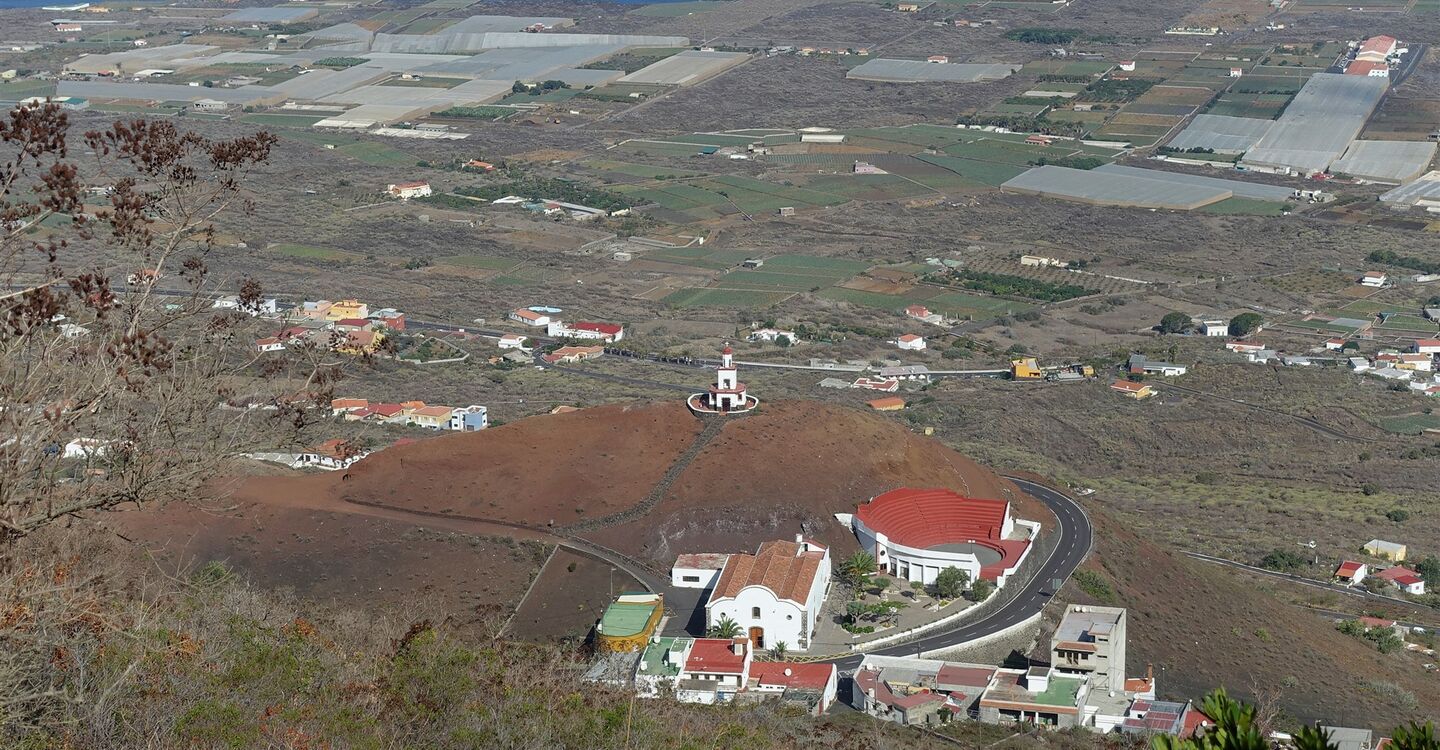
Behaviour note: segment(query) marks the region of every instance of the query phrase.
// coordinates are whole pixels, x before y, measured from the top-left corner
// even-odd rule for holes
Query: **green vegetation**
[[[995,591],[995,584],[989,580],[983,579],[978,579],[971,584],[965,595],[970,601],[979,602],[986,600]]]
[[[685,288],[672,293],[659,300],[664,304],[679,308],[694,307],[721,307],[741,309],[753,309],[769,307],[779,303],[791,296],[794,292],[712,288]]]
[[[1196,706],[1215,723],[1193,737],[1157,734],[1151,740],[1152,750],[1266,750],[1272,746],[1268,736],[1268,721],[1259,718],[1256,706],[1235,701],[1228,696],[1223,688],[1217,688]],[[1390,732],[1391,742],[1395,750],[1440,750],[1440,745],[1431,722],[1422,724],[1413,721]],[[1339,750],[1339,746],[1330,739],[1329,732],[1321,727],[1306,725],[1294,732],[1291,744],[1296,750]],[[1410,699],[1406,702],[1413,708],[1415,697],[1406,693]]]
[[[1082,569],[1075,572],[1072,577],[1081,590],[1096,600],[1102,603],[1110,603],[1116,601],[1116,595],[1110,584],[1102,575],[1095,571],[1087,569]]]
[[[977,271],[969,269],[956,269],[949,273],[963,288],[999,295],[1015,296],[1047,302],[1056,302],[1094,294],[1094,290],[1074,285],[1060,284],[1006,274],[1001,274]]]
[[[968,572],[954,567],[947,567],[938,574],[935,581],[936,592],[939,597],[945,599],[955,599],[960,597],[965,591],[970,581],[970,576]]]
[[[683,48],[643,48],[631,50],[582,66],[585,69],[612,70],[619,70],[629,74],[674,55],[683,50]],[[669,7],[691,5],[693,3],[677,3],[662,5],[657,7]]]
[[[1412,256],[1401,255],[1389,250],[1374,250],[1366,257],[1370,262],[1381,263],[1413,270],[1426,274],[1440,273],[1440,261],[1432,261]]]
[[[1088,170],[1096,168],[1110,162],[1110,160],[1097,157],[1085,156],[1076,156],[1053,158],[1042,156],[1030,163],[1037,166],[1051,165],[1083,170]]]
[[[1082,36],[1083,32],[1077,29],[1048,28],[1044,27],[1030,27],[1014,29],[1005,33],[1005,38],[1015,41],[1038,44],[1059,45],[1068,44]]]
[[[334,68],[341,69],[356,66],[368,62],[366,58],[350,57],[331,57],[319,59],[313,65],[319,67]]]
[[[1264,322],[1262,316],[1252,311],[1234,316],[1229,322],[1228,331],[1230,335],[1240,337],[1249,335],[1259,330]]]
[[[472,119],[500,119],[516,112],[515,108],[496,106],[475,106],[471,107],[453,107],[437,112],[432,116],[443,118]]]
[[[433,193],[432,195],[411,199],[416,202],[454,210],[469,211],[477,210],[485,206],[484,202],[449,193]]]
[[[1173,334],[1186,332],[1194,327],[1194,322],[1189,315],[1178,311],[1169,313],[1162,317],[1159,326],[1159,332],[1166,334]]]
[[[1374,644],[1377,650],[1384,654],[1392,653],[1403,647],[1404,643],[1400,636],[1391,629],[1386,627],[1367,627],[1358,620],[1346,620],[1336,624],[1336,629],[1347,635],[1369,641]]]
[[[578,204],[607,211],[612,211],[630,208],[634,204],[625,195],[599,188],[594,188],[572,181],[551,178],[527,177],[520,180],[479,187],[466,186],[456,189],[455,193],[486,200],[493,200],[512,195],[516,195],[538,200],[542,199]]]
[[[1110,102],[1119,101],[1129,101],[1143,94],[1155,85],[1154,81],[1136,78],[1116,79],[1106,78],[1090,84],[1082,96],[1085,100]]]
[[[1440,414],[1433,414],[1422,413],[1377,418],[1377,423],[1383,429],[1390,432],[1401,434],[1419,435],[1428,430],[1440,430]]]
[[[1293,572],[1301,570],[1309,565],[1309,560],[1295,552],[1289,550],[1275,549],[1265,555],[1259,562],[1260,567],[1282,572]]]

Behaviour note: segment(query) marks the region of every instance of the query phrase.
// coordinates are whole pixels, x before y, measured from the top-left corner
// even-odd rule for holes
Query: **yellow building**
[[[1014,380],[1035,380],[1043,378],[1043,374],[1038,365],[1038,361],[1034,358],[1026,358],[1018,359],[1011,361],[1011,373]]]
[[[452,407],[440,406],[423,406],[421,407],[407,410],[409,424],[434,429],[448,429],[451,417],[454,411]]]
[[[369,315],[369,310],[367,304],[354,299],[347,299],[333,303],[326,312],[326,320],[335,321],[349,319],[366,319]]]
[[[1362,548],[1364,552],[1372,556],[1394,562],[1402,562],[1406,559],[1407,551],[1406,545],[1377,539],[1372,539]]]
[[[656,631],[664,611],[662,595],[642,592],[623,593],[606,609],[596,627],[596,646],[600,652],[633,652],[643,650]]]
[[[1138,400],[1144,399],[1154,395],[1154,391],[1149,385],[1142,383],[1134,382],[1127,380],[1117,380],[1110,386],[1111,389],[1121,393],[1127,397]]]

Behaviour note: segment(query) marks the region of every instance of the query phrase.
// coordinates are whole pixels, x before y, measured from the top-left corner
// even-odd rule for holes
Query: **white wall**
[[[678,567],[672,567],[671,576],[671,585],[678,588],[711,589],[720,575],[721,570],[696,568],[684,568]],[[694,581],[686,581],[687,577],[694,578]]]
[[[712,625],[723,617],[728,617],[740,625],[743,636],[748,636],[750,628],[759,626],[763,629],[764,648],[769,649],[778,641],[784,641],[791,650],[797,651],[802,650],[801,643],[809,641],[801,636],[806,625],[807,613],[801,607],[787,600],[781,601],[767,588],[760,586],[747,586],[734,599],[725,599],[707,604],[707,626]],[[753,617],[753,608],[760,608],[760,618]]]

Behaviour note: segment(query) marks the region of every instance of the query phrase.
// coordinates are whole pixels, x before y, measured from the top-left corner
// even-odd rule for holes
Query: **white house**
[[[550,336],[566,338],[599,340],[609,343],[618,342],[624,338],[624,327],[619,324],[585,321],[581,321],[571,324],[567,324],[559,320],[550,320],[547,326],[547,332]]]
[[[924,350],[926,347],[926,342],[924,338],[918,335],[912,334],[903,334],[896,339],[894,343],[899,349],[906,350]]]
[[[1395,566],[1376,572],[1373,576],[1390,582],[1406,594],[1421,595],[1425,593],[1425,583],[1415,571],[1399,566]]]
[[[770,328],[760,328],[751,332],[747,338],[752,342],[774,342],[781,338],[786,338],[791,345],[796,342],[798,338],[794,331],[785,330]]]
[[[243,304],[238,296],[232,295],[218,297],[212,305],[212,309],[231,309],[240,310],[254,316],[278,314],[278,300],[274,298],[266,298]]]
[[[1413,353],[1428,354],[1435,354],[1440,353],[1440,339],[1418,339],[1411,347]]]
[[[274,337],[268,337],[255,340],[255,345],[257,350],[262,353],[279,351],[283,351],[287,348],[281,339]]]
[[[1360,584],[1368,574],[1368,567],[1366,564],[1354,561],[1346,560],[1341,563],[1335,571],[1334,578],[1339,581],[1350,585]]]
[[[1210,337],[1223,337],[1228,335],[1229,327],[1227,322],[1223,320],[1206,320],[1201,323],[1199,327],[1200,332],[1205,336]]]
[[[793,651],[807,651],[817,628],[831,574],[831,564],[828,548],[797,535],[795,542],[772,541],[761,544],[756,554],[737,554],[729,557],[705,606],[707,628],[726,618],[737,623],[755,648],[769,648],[782,641]]]
[[[395,183],[387,185],[386,191],[390,196],[405,200],[413,198],[430,196],[434,193],[428,182],[422,181],[410,181],[412,182]]]
[[[108,450],[106,441],[93,438],[78,438],[68,442],[63,448],[63,457],[69,459],[82,459],[97,458],[105,456]]]
[[[1389,279],[1384,272],[1371,271],[1364,273],[1357,282],[1364,286],[1377,288],[1384,287]]]
[[[453,409],[449,419],[448,428],[453,431],[479,431],[488,427],[488,407],[476,405]]]
[[[523,349],[526,337],[519,334],[506,334],[499,337],[497,346],[501,349]]]
[[[744,689],[753,659],[753,651],[748,640],[742,637],[731,639],[696,638],[689,650],[675,686],[675,697],[679,702],[709,704],[725,702]]]
[[[507,317],[511,320],[528,326],[537,327],[547,327],[551,322],[550,315],[525,308],[519,308],[509,313]]]
[[[679,555],[671,570],[671,585],[679,588],[712,589],[731,555],[722,553],[692,553]]]

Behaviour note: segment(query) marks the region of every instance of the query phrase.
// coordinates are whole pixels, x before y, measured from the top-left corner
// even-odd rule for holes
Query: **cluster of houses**
[[[422,401],[409,401],[397,403],[372,402],[365,399],[351,398],[336,398],[331,401],[332,416],[343,416],[345,421],[358,421],[418,427],[440,431],[444,430],[467,432],[482,430],[489,426],[487,407],[478,405],[455,407],[427,404]]]
[[[1140,353],[1131,353],[1125,365],[1125,371],[1131,376],[1149,376],[1172,377],[1183,375],[1189,370],[1186,366],[1168,362],[1153,360]],[[1149,385],[1141,381],[1122,378],[1111,383],[1111,389],[1128,398],[1139,400],[1153,396],[1157,392]]]
[[[557,317],[562,312],[559,308],[537,306],[513,309],[507,316],[508,320],[527,326],[546,329],[547,335],[551,337],[584,340],[597,340],[608,344],[621,341],[624,337],[624,325],[604,322],[584,321],[568,323]]]
[[[1344,338],[1333,338],[1326,341],[1314,353],[1303,355],[1286,355],[1259,342],[1245,341],[1229,341],[1225,348],[1245,357],[1248,362],[1263,364],[1278,363],[1288,366],[1308,366],[1341,363],[1354,372],[1394,382],[1406,383],[1410,389],[1431,396],[1440,396],[1440,373],[1436,372],[1435,356],[1440,353],[1440,339],[1424,338],[1412,342],[1406,351],[1395,349],[1383,349],[1369,355],[1363,355],[1358,352],[1358,342]]]
[[[1405,561],[1408,551],[1406,545],[1373,538],[1362,547],[1362,551],[1374,558],[1395,564],[1386,567],[1372,566],[1364,562],[1345,559],[1338,565],[1332,579],[1348,586],[1359,586],[1368,578],[1380,580],[1406,594],[1421,595],[1425,593],[1425,582],[1417,572],[1400,564]]]
[[[1352,43],[1351,51],[1354,55],[1347,55],[1348,59],[1344,71],[1345,75],[1388,78],[1390,74],[1390,66],[1399,62],[1400,58],[1409,52],[1408,48],[1401,47],[1397,39],[1387,35],[1378,35],[1357,43]]]
[[[394,309],[372,309],[365,303],[353,298],[334,302],[326,300],[304,302],[292,310],[284,326],[275,336],[258,339],[254,345],[259,352],[284,351],[288,346],[303,342],[349,354],[368,354],[376,351],[389,333],[405,331],[405,315]],[[215,305],[219,308],[231,298],[221,298]]]
[[[506,196],[490,201],[495,206],[517,205],[526,210],[547,216],[558,217],[568,217],[576,221],[590,221],[609,216],[626,216],[632,211],[629,207],[612,211],[568,202],[541,198],[532,198],[520,196]]]

